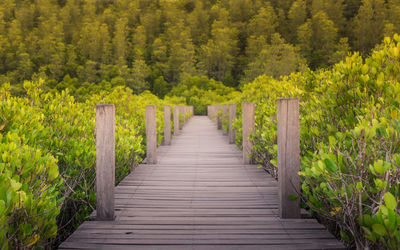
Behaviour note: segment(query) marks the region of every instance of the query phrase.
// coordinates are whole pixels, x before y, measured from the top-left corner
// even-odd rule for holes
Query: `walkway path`
[[[186,125],[179,136],[174,138],[171,146],[160,146],[158,152],[158,165],[141,165],[116,187],[116,221],[86,221],[61,245],[60,249],[204,249],[222,250],[227,249],[343,249],[342,245],[314,219],[278,219],[278,197],[277,182],[261,169],[248,165],[242,165],[242,152],[234,145],[229,145],[228,140],[207,117],[194,116]]]

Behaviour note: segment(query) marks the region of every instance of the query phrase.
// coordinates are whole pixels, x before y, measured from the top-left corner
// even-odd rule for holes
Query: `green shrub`
[[[56,245],[67,236],[89,216],[95,206],[95,162],[96,158],[95,145],[95,104],[112,103],[116,106],[116,183],[122,180],[145,156],[145,123],[144,118],[145,106],[151,104],[157,105],[157,125],[158,141],[160,145],[163,135],[163,105],[172,103],[160,99],[148,92],[133,96],[131,89],[117,86],[110,91],[100,91],[96,94],[88,95],[84,102],[76,102],[67,90],[59,93],[42,91],[46,88],[43,81],[24,83],[26,97],[12,97],[8,91],[9,86],[5,85],[0,92],[0,135],[3,141],[0,145],[0,156],[3,155],[0,178],[7,178],[0,186],[0,195],[8,192],[9,186],[15,182],[16,192],[22,197],[22,190],[28,197],[39,197],[31,207],[20,209],[21,205],[15,197],[0,196],[2,237],[6,237],[4,248],[30,248]],[[6,157],[13,144],[8,144],[5,138],[13,138],[19,150],[11,153],[12,161]],[[18,179],[20,169],[29,169],[30,182],[22,178]],[[38,156],[29,161],[26,157],[34,154]],[[45,215],[39,218],[35,215],[45,211]],[[39,171],[35,165],[47,167]],[[179,103],[179,98],[169,100]],[[43,188],[39,185],[46,185],[51,188]],[[17,181],[23,185],[19,187]]]
[[[0,165],[0,245],[1,249],[14,248],[26,248],[36,245],[45,245],[48,238],[55,237],[57,234],[56,216],[60,213],[60,205],[63,199],[58,199],[59,195],[58,188],[63,184],[58,171],[57,160],[49,154],[24,144],[16,133],[11,132],[2,136],[0,133],[0,150],[1,154]]]
[[[353,54],[329,70],[311,71],[295,74],[276,80],[263,76],[244,86],[240,102],[254,102],[256,106],[255,130],[251,137],[254,145],[253,150],[255,160],[277,178],[276,161],[277,154],[276,121],[277,99],[296,97],[300,100],[300,127],[302,198],[306,206],[319,216],[333,222],[338,226],[341,237],[349,246],[396,249],[400,247],[400,221],[398,203],[400,178],[398,169],[400,162],[400,145],[398,117],[400,98],[400,37],[395,35],[393,40],[386,38],[383,44],[364,61],[358,54]],[[234,125],[237,131],[237,142],[241,144],[241,111],[238,107],[239,113]]]

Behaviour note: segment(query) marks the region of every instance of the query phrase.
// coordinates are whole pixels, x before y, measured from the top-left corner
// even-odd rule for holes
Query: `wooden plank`
[[[167,245],[163,244],[153,245],[148,245],[138,244],[134,245],[134,249],[141,250],[157,250],[161,249],[166,250],[255,250],[266,249],[265,245],[250,244],[231,245],[233,244],[217,245],[204,244],[198,245],[191,245],[193,244],[185,245],[183,244],[179,245],[175,245],[171,244]],[[303,244],[290,245],[274,244],[269,244],[267,250],[304,250],[321,249],[330,250],[343,249],[343,246],[330,243],[324,244],[308,243]],[[101,244],[80,242],[79,244],[69,243],[71,242],[66,242],[61,249],[102,249],[125,250],[132,250],[132,245]]]
[[[300,179],[298,173],[300,169],[299,123],[299,104],[298,99],[279,99],[278,102],[277,121],[278,133],[277,135],[278,139],[278,174],[279,190],[280,206],[279,206],[281,218],[300,218],[300,199],[291,199],[290,196],[298,196],[300,193]]]
[[[161,146],[157,149],[158,164],[141,164],[115,188],[115,221],[86,221],[59,248],[61,249],[208,249],[343,249],[343,245],[313,219],[279,219],[278,182],[263,170],[248,164],[243,164],[243,154],[235,145],[229,144],[224,136],[216,129],[217,125],[206,117],[193,116],[181,131],[179,137],[173,137],[171,146]],[[218,106],[209,106],[210,114],[218,109]],[[190,112],[191,108],[186,108],[184,112]]]
[[[106,104],[96,105],[96,198],[97,220],[114,220],[114,194],[115,172],[115,109],[114,105]]]

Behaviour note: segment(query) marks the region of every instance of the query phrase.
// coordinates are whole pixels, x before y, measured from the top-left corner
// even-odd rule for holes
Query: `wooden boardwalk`
[[[171,146],[162,146],[158,148],[158,165],[141,165],[115,188],[115,221],[86,221],[61,245],[59,249],[216,249],[341,249],[345,248],[327,230],[314,219],[279,219],[278,210],[278,183],[262,170],[253,165],[243,165],[242,152],[234,145],[228,143],[228,137],[224,136],[208,118],[195,116],[185,125],[180,135],[173,138]]]

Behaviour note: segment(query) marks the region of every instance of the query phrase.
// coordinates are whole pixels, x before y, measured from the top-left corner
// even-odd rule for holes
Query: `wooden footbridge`
[[[163,146],[154,147],[155,123],[155,106],[150,106],[147,110],[147,137],[148,151],[147,163],[139,166],[114,189],[108,182],[113,181],[113,174],[106,171],[113,167],[112,159],[114,106],[97,106],[97,170],[104,173],[97,173],[97,219],[83,223],[67,240],[60,245],[60,249],[211,249],[215,250],[234,249],[344,249],[343,245],[338,241],[320,224],[314,219],[301,219],[299,205],[291,212],[285,213],[281,206],[291,207],[290,202],[279,197],[286,194],[279,187],[278,182],[263,170],[247,163],[248,146],[244,146],[245,154],[232,143],[233,131],[231,124],[229,131],[220,131],[223,117],[227,117],[227,107],[209,106],[209,116],[195,116],[188,120],[182,130],[175,129],[175,135],[171,141],[167,138]],[[244,129],[250,131],[254,120],[247,117],[254,117],[254,105],[243,104]],[[165,132],[171,134],[170,122],[171,110],[167,105],[165,111],[167,124]],[[235,105],[229,108],[230,122],[234,116]],[[220,108],[224,116],[220,116],[216,125],[214,121]],[[174,127],[178,128],[179,120],[175,114]],[[290,112],[290,104],[284,110]],[[178,107],[174,113],[179,113]]]

